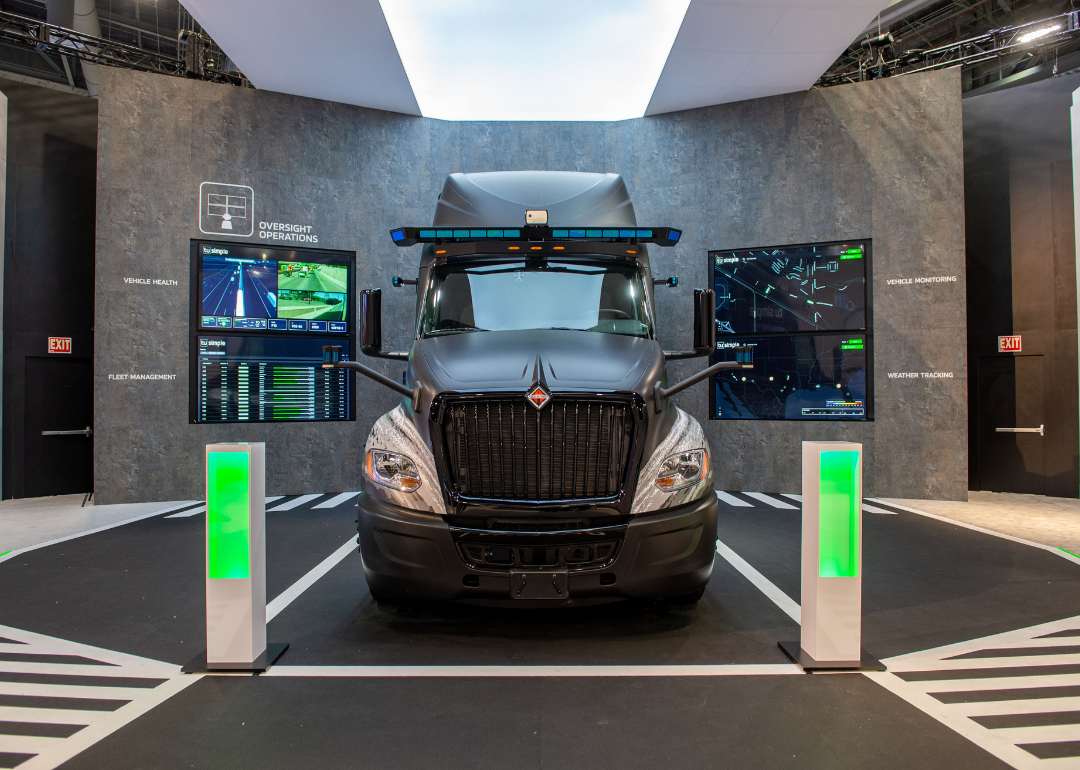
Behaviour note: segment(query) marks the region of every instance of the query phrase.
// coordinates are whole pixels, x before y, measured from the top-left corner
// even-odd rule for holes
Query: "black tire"
[[[667,606],[676,607],[694,607],[703,596],[705,592],[704,587],[697,591],[687,594],[677,596],[665,597],[662,602]]]
[[[394,606],[398,603],[394,599],[384,594],[377,592],[369,587],[369,592],[373,601],[380,605]]]

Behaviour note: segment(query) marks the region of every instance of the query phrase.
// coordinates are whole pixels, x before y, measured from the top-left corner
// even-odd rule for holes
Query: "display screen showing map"
[[[714,375],[712,389],[713,419],[868,420],[868,367],[869,353],[866,333],[810,335],[799,334],[721,341],[716,344],[721,349],[735,345],[752,347],[753,369],[724,371]]]
[[[709,253],[716,299],[717,335],[821,331],[866,330],[866,266],[870,245],[868,241],[847,242],[733,251],[714,251]]]
[[[297,333],[344,334],[348,332],[348,315],[351,260],[326,254],[324,261],[322,254],[245,245],[200,243],[197,247],[199,262],[200,302],[199,327],[203,329],[237,329]]]

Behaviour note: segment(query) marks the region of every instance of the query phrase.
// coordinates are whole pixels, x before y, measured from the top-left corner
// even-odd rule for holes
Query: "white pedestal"
[[[207,650],[186,667],[186,671],[243,670],[265,670],[285,649],[285,645],[270,645],[269,653],[266,636],[265,489],[265,445],[261,443],[224,443],[206,445],[206,492],[205,565]]]
[[[881,664],[861,652],[862,554],[862,444],[846,442],[807,442],[802,444],[802,483],[801,640],[797,645],[793,642],[780,643],[784,651],[805,669],[882,669]]]

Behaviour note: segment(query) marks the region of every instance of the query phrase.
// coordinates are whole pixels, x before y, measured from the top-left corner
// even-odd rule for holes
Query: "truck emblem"
[[[526,396],[527,400],[538,410],[542,409],[551,399],[550,395],[541,384],[537,384],[530,389]]]

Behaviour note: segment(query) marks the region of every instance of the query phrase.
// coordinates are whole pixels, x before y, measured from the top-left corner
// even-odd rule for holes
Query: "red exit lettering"
[[[70,354],[72,351],[72,338],[58,337],[48,337],[48,353],[61,353]]]
[[[1021,335],[1015,335],[1011,336],[998,336],[998,348],[999,352],[1012,352],[1016,353],[1021,352]]]

